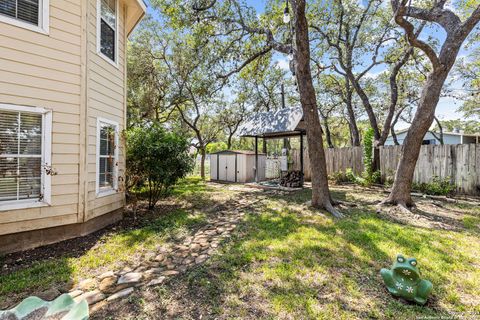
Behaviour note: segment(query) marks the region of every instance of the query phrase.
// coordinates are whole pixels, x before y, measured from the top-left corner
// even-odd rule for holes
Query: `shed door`
[[[225,181],[227,180],[227,155],[220,155],[219,153],[218,158],[218,162],[219,160],[218,167],[218,180]]]
[[[235,180],[236,174],[236,164],[235,166],[236,159],[236,155],[228,155],[227,158],[227,181],[236,182],[236,178]]]
[[[234,182],[235,180],[235,155],[225,155],[225,154],[219,156],[219,180],[225,181],[229,181]]]
[[[210,176],[211,180],[218,180],[219,178],[217,172],[217,168],[218,154],[213,154],[211,155],[210,156]]]

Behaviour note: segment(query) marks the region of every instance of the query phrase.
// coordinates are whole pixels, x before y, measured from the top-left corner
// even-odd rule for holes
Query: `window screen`
[[[115,149],[116,133],[115,126],[102,123],[100,128],[99,147],[100,152],[99,155],[99,189],[110,189],[114,188],[115,168],[116,163],[115,154]]]
[[[42,187],[42,115],[19,112],[6,111],[0,110],[0,203],[4,201],[11,201],[29,199],[40,199]]]
[[[116,25],[116,4],[115,0],[101,0],[100,7],[101,11],[100,24],[100,51],[106,56],[113,61],[115,61]]]
[[[39,9],[41,4],[41,0],[0,0],[0,14],[4,15],[38,26],[40,18]]]

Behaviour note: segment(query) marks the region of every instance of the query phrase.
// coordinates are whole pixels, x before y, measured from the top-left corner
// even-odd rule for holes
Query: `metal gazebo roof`
[[[303,186],[304,166],[304,148],[303,137],[305,134],[305,126],[303,120],[303,111],[301,107],[293,107],[289,108],[285,108],[274,111],[257,113],[252,116],[242,125],[238,128],[238,135],[241,137],[255,137],[255,181],[258,182],[258,139],[263,137],[264,144],[263,142],[264,153],[267,153],[266,147],[266,143],[269,138],[283,138],[295,136],[300,136],[300,159],[302,179],[301,183]]]
[[[267,138],[282,137],[296,135],[304,131],[303,124],[303,112],[301,107],[292,107],[290,108],[285,108],[274,111],[257,113],[247,119],[247,121],[239,127],[238,134],[241,137],[263,137]]]

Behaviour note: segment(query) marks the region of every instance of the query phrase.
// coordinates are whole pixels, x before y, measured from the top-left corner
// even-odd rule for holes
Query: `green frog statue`
[[[380,272],[383,279],[388,290],[392,295],[404,298],[404,299],[415,302],[421,305],[425,304],[432,289],[432,282],[420,278],[420,272],[417,266],[417,260],[413,258],[406,259],[403,255],[398,255],[391,269],[382,268]]]

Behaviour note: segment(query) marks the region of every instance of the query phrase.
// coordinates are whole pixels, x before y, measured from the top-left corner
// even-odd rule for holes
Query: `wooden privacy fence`
[[[363,152],[362,147],[348,147],[346,148],[333,148],[325,149],[326,162],[327,166],[327,174],[332,174],[336,172],[344,172],[350,167],[356,175],[360,175],[364,171],[363,158]],[[308,156],[308,151],[305,147],[304,156],[304,164],[305,180],[311,180],[310,162]],[[294,149],[290,151],[293,162],[293,170],[300,170],[300,150]]]
[[[421,183],[428,183],[433,181],[434,177],[442,179],[449,178],[452,183],[456,185],[457,193],[473,195],[480,195],[480,144],[460,144],[458,145],[426,145],[422,146],[414,175],[414,182]],[[350,167],[356,175],[360,175],[364,171],[363,156],[363,151],[362,147],[348,147],[346,148],[325,149],[326,154],[327,172],[329,175],[336,172],[344,172]],[[383,180],[394,177],[403,146],[386,146],[380,148],[380,169]],[[299,150],[291,150],[294,170],[300,170],[300,161]],[[305,150],[304,166],[306,180],[310,180],[311,176],[310,169],[310,163],[308,157],[308,151]]]
[[[457,145],[425,145],[421,147],[420,154],[416,166],[414,176],[414,182],[421,183],[425,183],[432,182],[433,178],[436,177],[443,179],[449,178],[451,182],[456,185],[457,193],[476,195],[480,195],[480,144],[461,144]],[[380,149],[380,170],[382,174],[382,179],[394,177],[401,154],[403,146],[385,146]]]

